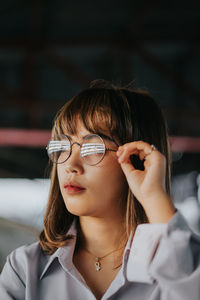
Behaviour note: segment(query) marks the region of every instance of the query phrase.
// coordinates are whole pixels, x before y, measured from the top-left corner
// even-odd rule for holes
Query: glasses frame
[[[117,152],[117,150],[109,148],[107,148],[103,139],[100,135],[96,134],[89,134],[84,137],[83,140],[91,136],[95,136],[99,138],[101,140],[105,150],[103,155],[99,162],[98,162],[95,164],[89,164],[85,161],[84,156],[81,156],[81,148],[84,143],[84,141],[81,143],[75,142],[71,143],[70,138],[70,137],[64,134],[61,135],[63,136],[69,140],[70,144],[70,152],[67,158],[62,162],[56,162],[51,159],[48,152],[49,146],[51,141],[54,141],[54,139],[50,140],[46,148],[48,156],[51,162],[55,164],[62,164],[66,162],[70,157],[72,153],[72,146],[76,144],[77,145],[80,147],[80,156],[81,158],[87,165],[94,166],[98,164],[102,161],[105,156],[107,150],[108,151]],[[110,142],[111,141],[115,143],[118,148],[119,146],[115,141],[115,140],[110,138]]]

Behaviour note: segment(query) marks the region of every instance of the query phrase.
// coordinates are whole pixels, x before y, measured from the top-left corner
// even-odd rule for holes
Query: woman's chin
[[[78,205],[76,204],[72,205],[72,203],[65,203],[67,210],[72,214],[78,216],[90,216],[92,213],[91,209],[87,209],[85,205]]]

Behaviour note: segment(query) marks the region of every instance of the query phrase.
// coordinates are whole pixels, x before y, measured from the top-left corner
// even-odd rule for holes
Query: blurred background
[[[42,220],[49,190],[49,183],[46,166],[48,161],[45,148],[49,138],[54,116],[63,104],[82,89],[88,86],[91,79],[103,78],[121,84],[126,84],[133,81],[135,86],[148,89],[153,95],[162,108],[168,122],[173,163],[172,168],[172,194],[176,205],[184,214],[193,230],[199,233],[200,197],[200,30],[200,2],[192,0],[165,1],[133,0],[72,1],[60,0],[55,1],[39,0],[9,0],[0,2],[0,271],[8,253],[20,245],[37,240],[38,231],[42,228]]]

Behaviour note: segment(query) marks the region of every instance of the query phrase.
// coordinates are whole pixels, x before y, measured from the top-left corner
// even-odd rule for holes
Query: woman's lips
[[[74,194],[82,192],[86,189],[85,188],[78,186],[76,186],[72,184],[66,184],[64,187],[67,193],[70,194]]]

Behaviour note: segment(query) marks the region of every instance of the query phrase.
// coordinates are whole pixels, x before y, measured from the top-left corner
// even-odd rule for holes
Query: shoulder
[[[31,258],[33,259],[41,255],[42,253],[42,249],[40,245],[39,241],[32,244],[30,244],[24,245],[16,249],[9,254],[8,257],[11,261],[16,262],[21,261],[25,262],[26,260]]]
[[[26,256],[27,255],[33,255],[41,251],[42,250],[40,244],[38,240],[37,242],[35,242],[31,244],[26,244],[17,248],[10,253],[9,256],[14,255]]]
[[[22,281],[25,281],[26,274],[27,272],[30,268],[35,269],[33,268],[38,268],[39,265],[41,260],[45,258],[45,255],[41,247],[39,242],[35,242],[35,243],[29,245],[25,245],[18,248],[13,251],[8,255],[6,265],[13,269],[13,270],[16,274],[20,274]]]
[[[25,291],[27,286],[34,290],[36,288],[36,284],[46,262],[50,258],[44,254],[41,247],[39,241],[29,245],[25,245],[18,248],[13,251],[8,255],[7,260],[2,271],[0,275],[0,299],[24,299]]]

